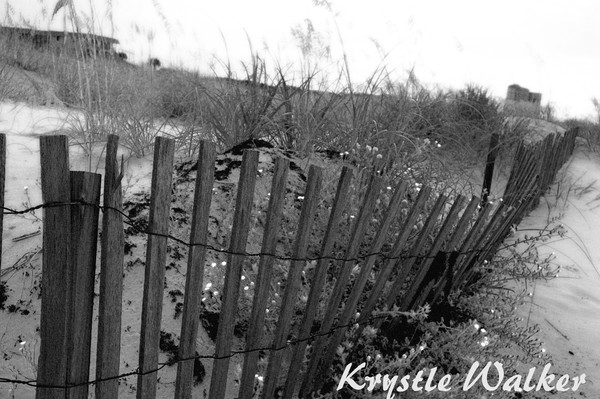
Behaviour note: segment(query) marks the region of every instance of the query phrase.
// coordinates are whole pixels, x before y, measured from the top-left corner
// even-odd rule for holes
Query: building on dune
[[[120,56],[113,47],[120,42],[113,38],[94,34],[86,33],[64,31],[42,30],[31,28],[24,28],[0,26],[0,37],[4,40],[24,42],[31,45],[37,49],[61,52],[66,52],[72,54],[82,54],[87,57],[98,56]]]
[[[528,89],[517,84],[512,84],[508,86],[504,107],[504,108],[520,114],[523,113],[528,114],[531,116],[539,116],[541,108],[541,102],[542,94],[540,93],[532,92]]]

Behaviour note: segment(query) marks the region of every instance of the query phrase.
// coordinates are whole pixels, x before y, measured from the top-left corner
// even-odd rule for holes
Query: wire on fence
[[[135,375],[145,375],[157,372],[168,366],[172,366],[178,363],[185,362],[197,359],[214,359],[212,360],[233,358],[234,356],[253,352],[270,351],[274,352],[284,350],[293,345],[303,342],[309,342],[316,338],[323,336],[329,336],[339,329],[346,328],[359,325],[372,323],[374,320],[387,318],[395,312],[390,312],[383,315],[375,315],[362,322],[355,322],[336,326],[326,332],[314,334],[302,339],[288,340],[286,345],[278,347],[264,347],[247,350],[232,350],[229,355],[222,356],[210,355],[199,355],[163,363],[159,363],[158,367],[154,369],[143,372],[138,369],[111,377],[97,379],[82,383],[62,385],[43,384],[39,384],[34,380],[11,379],[0,377],[0,384],[5,383],[9,383],[23,385],[40,388],[48,388],[65,389],[88,385],[92,385],[103,382],[127,377]]]
[[[374,256],[379,256],[387,260],[399,260],[416,259],[420,260],[429,259],[434,259],[436,255],[407,255],[391,256],[384,252],[367,253],[350,258],[336,256],[332,255],[326,256],[318,256],[298,258],[295,257],[262,252],[238,252],[216,247],[210,244],[196,243],[189,242],[169,234],[156,233],[147,230],[143,230],[137,227],[135,220],[120,209],[112,207],[94,204],[81,201],[73,201],[69,202],[49,202],[30,207],[26,209],[19,210],[3,207],[4,215],[19,215],[29,213],[36,210],[54,207],[80,205],[91,206],[100,209],[103,213],[107,210],[112,210],[118,212],[125,218],[124,223],[140,234],[152,235],[167,238],[188,247],[199,246],[215,252],[239,256],[254,257],[269,256],[281,261],[317,261],[321,260],[338,261],[346,262],[351,261],[359,262]],[[447,252],[443,251],[438,251],[443,254],[457,253],[463,255],[482,253],[480,249],[475,248],[461,252],[451,251]],[[508,248],[519,244],[528,241],[528,240],[522,240],[499,248],[499,250]],[[532,236],[529,240],[534,240],[536,238]]]
[[[351,258],[346,258],[331,256],[298,258],[274,255],[269,253],[261,253],[233,252],[207,244],[195,243],[190,243],[168,234],[161,234],[139,229],[136,225],[134,219],[118,208],[103,206],[81,201],[74,201],[70,202],[54,202],[44,203],[21,210],[2,207],[5,215],[17,215],[29,213],[38,209],[65,206],[82,205],[96,207],[102,211],[111,210],[118,212],[126,219],[124,223],[130,226],[139,233],[165,237],[187,246],[203,246],[210,250],[222,253],[252,257],[263,256],[270,256],[283,261],[315,261],[320,259],[335,261],[360,261],[375,256],[380,256],[387,259],[396,260],[413,258],[422,259],[436,258],[433,255],[423,256],[417,255],[392,257],[383,252],[369,253]],[[358,325],[371,323],[375,320],[388,318],[393,312],[372,316],[361,322],[356,322],[335,326],[326,332],[314,334],[302,339],[292,340],[287,341],[286,345],[278,347],[265,347],[248,350],[231,351],[229,355],[224,356],[208,355],[199,355],[159,364],[157,368],[143,372],[138,369],[112,377],[98,379],[79,384],[57,385],[39,384],[34,380],[9,379],[0,377],[0,383],[7,383],[25,385],[41,388],[50,388],[63,389],[86,385],[93,385],[101,382],[113,380],[135,375],[145,375],[157,372],[168,366],[197,359],[222,359],[231,358],[237,355],[263,351],[280,351],[302,342],[309,342],[318,337],[331,335],[338,330]],[[529,239],[517,241],[499,249],[504,249],[537,238],[531,236]],[[458,254],[482,253],[478,248],[461,252]]]

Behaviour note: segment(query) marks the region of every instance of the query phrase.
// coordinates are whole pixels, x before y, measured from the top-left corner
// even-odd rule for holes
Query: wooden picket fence
[[[448,208],[445,194],[432,199],[432,189],[424,185],[406,213],[392,243],[386,241],[409,187],[404,181],[395,188],[366,257],[361,257],[358,275],[350,279],[380,196],[383,177],[373,172],[350,235],[333,289],[330,293],[318,334],[311,335],[329,268],[340,225],[348,201],[354,171],[349,166],[342,169],[316,267],[310,279],[310,292],[298,331],[289,331],[323,181],[323,170],[311,165],[283,296],[267,366],[261,398],[273,398],[277,387],[283,387],[283,398],[308,397],[323,386],[338,346],[344,339],[354,339],[367,324],[381,325],[381,320],[370,319],[377,307],[397,305],[403,310],[413,309],[425,303],[434,303],[469,282],[477,266],[489,260],[512,228],[547,190],[557,172],[573,152],[577,131],[573,130],[561,135],[551,135],[535,145],[519,145],[503,199],[494,203],[458,196]],[[67,136],[45,136],[40,138],[41,178],[44,207],[41,323],[36,398],[87,398],[92,384],[97,398],[118,398],[124,243],[121,178],[117,157],[118,136],[109,136],[106,150],[100,266],[100,287],[95,382],[89,382],[94,282],[96,264],[101,178],[99,174],[70,171]],[[159,137],[155,141],[139,353],[137,398],[156,398],[158,361],[174,155],[174,141]],[[196,337],[198,328],[215,161],[215,145],[202,141],[199,154],[189,250],[175,392],[175,398],[191,398]],[[225,398],[240,284],[250,224],[259,153],[255,150],[246,150],[243,156],[230,241],[209,395],[210,399]],[[290,160],[282,157],[276,160],[249,325],[238,397],[244,399],[252,397],[273,267]],[[3,200],[5,138],[0,135],[0,186]],[[361,327],[354,337],[348,337],[348,326],[357,323]],[[414,225],[421,215],[425,222],[414,239]],[[373,271],[377,279],[369,290],[364,290]],[[308,344],[312,346],[307,366],[302,368]],[[297,342],[288,346],[288,334],[293,333]],[[285,347],[292,360],[283,360]],[[381,256],[382,247],[392,249]]]

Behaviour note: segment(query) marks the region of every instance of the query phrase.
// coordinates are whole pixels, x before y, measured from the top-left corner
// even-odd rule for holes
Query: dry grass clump
[[[195,154],[199,138],[214,139],[222,151],[250,138],[265,138],[280,147],[306,155],[318,150],[351,151],[356,145],[378,147],[385,165],[406,164],[406,156],[419,148],[419,139],[443,146],[446,160],[461,159],[462,164],[475,162],[487,152],[490,134],[506,130],[498,103],[482,88],[473,86],[457,91],[429,88],[419,82],[412,72],[405,82],[394,82],[384,68],[377,69],[363,85],[353,84],[347,71],[341,70],[337,81],[327,82],[319,80],[319,70],[313,69],[299,77],[293,77],[281,67],[269,68],[265,60],[255,54],[244,67],[242,76],[236,76],[229,63],[223,63],[225,78],[202,76],[198,73],[168,68],[156,70],[149,66],[136,66],[114,57],[88,56],[82,53],[52,52],[34,48],[20,49],[23,43],[9,45],[5,43],[4,62],[35,73],[51,82],[54,97],[75,111],[69,127],[73,138],[90,153],[103,142],[108,133],[118,133],[135,156],[145,156],[157,134],[168,134],[178,139],[178,143],[189,157]]]

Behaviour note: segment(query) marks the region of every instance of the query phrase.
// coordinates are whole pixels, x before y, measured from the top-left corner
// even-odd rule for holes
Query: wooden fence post
[[[3,219],[5,200],[5,194],[6,154],[6,136],[4,133],[0,133],[0,268],[1,270],[2,262],[1,256],[2,254],[2,248],[3,226]]]
[[[68,384],[84,384],[69,389],[69,398],[78,399],[87,399],[89,388],[87,384],[89,379],[94,290],[98,233],[99,202],[100,198],[101,175],[79,171],[70,173],[71,183],[71,202],[81,201],[90,205],[74,205],[71,210],[71,231],[72,235],[71,246],[71,282],[72,286],[70,300],[72,304],[70,318],[70,332],[67,343],[68,357]]]
[[[459,245],[461,245],[463,238],[470,224],[477,209],[480,205],[481,201],[478,197],[473,196],[463,213],[450,239],[443,247],[447,254],[447,260],[451,260],[449,258],[450,254],[456,250]],[[436,303],[438,298],[442,295],[451,282],[454,270],[454,265],[447,265],[438,282],[436,287],[432,287],[433,291],[430,303],[432,304]],[[426,298],[422,298],[418,299],[414,306],[420,306]]]
[[[484,173],[484,178],[483,183],[482,194],[481,198],[483,203],[487,202],[487,199],[491,191],[492,180],[494,171],[496,156],[497,158],[498,148],[499,136],[497,132],[491,134],[490,140],[490,144],[487,156],[486,165]]]
[[[71,208],[68,204],[44,207],[43,226],[42,289],[40,335],[41,339],[37,381],[39,385],[36,391],[36,399],[52,398],[65,399],[66,388],[49,388],[42,385],[66,386],[67,378],[67,357],[66,342],[68,331],[68,317],[70,313],[70,267],[71,257],[70,253],[71,233],[70,222]],[[63,136],[41,136],[40,141],[42,197],[44,203],[70,203],[70,184],[68,150],[68,138]]]
[[[331,256],[338,234],[344,210],[345,210],[350,197],[349,192],[353,175],[352,169],[346,165],[342,170],[338,184],[335,196],[320,254],[321,258],[318,262],[311,278],[311,286],[303,317],[298,334],[298,341],[294,347],[283,394],[283,399],[291,399],[295,391],[298,380],[298,375],[302,366],[308,341],[307,340],[310,335],[317,312],[319,303],[327,275],[327,271],[332,260],[326,258]]]
[[[416,240],[412,245],[412,249],[409,253],[409,259],[402,263],[399,271],[389,291],[385,300],[388,309],[391,309],[397,301],[397,299],[406,279],[416,263],[419,257],[424,256],[421,251],[428,241],[430,232],[434,227],[447,199],[444,194],[439,195],[424,224]],[[375,323],[376,328],[379,328],[383,322],[383,319],[379,319]]]
[[[256,372],[259,355],[257,349],[261,343],[261,339],[264,335],[264,328],[265,312],[269,295],[270,284],[279,233],[281,217],[286,194],[286,185],[290,162],[287,158],[279,157],[276,162],[271,188],[266,223],[264,230],[260,257],[249,327],[246,340],[246,350],[250,352],[245,353],[238,399],[252,399]]]
[[[357,312],[357,306],[360,298],[371,274],[372,269],[384,243],[388,235],[388,231],[396,217],[401,205],[401,201],[407,190],[408,185],[406,181],[402,181],[389,203],[375,237],[368,252],[370,255],[363,264],[349,294],[336,326],[336,329],[329,341],[325,350],[325,354],[322,358],[321,370],[328,370],[345,335],[353,318]],[[323,376],[320,376],[320,380],[324,380]]]
[[[142,315],[140,337],[139,364],[140,372],[137,383],[137,399],[151,399],[156,397],[157,371],[151,371],[157,369],[164,289],[164,284],[167,250],[167,236],[169,229],[169,215],[171,198],[174,152],[174,140],[162,137],[158,137],[155,142],[152,179],[150,212],[148,226],[148,243],[146,257]]]
[[[259,156],[258,150],[246,150],[243,157],[237,192],[236,205],[228,256],[226,274],[224,284],[221,310],[218,327],[215,354],[217,358],[214,360],[209,395],[209,399],[224,399],[226,391],[231,348],[233,333],[243,262],[245,258],[246,247],[249,230]]]
[[[179,350],[178,354],[180,362],[178,363],[175,390],[175,398],[192,399],[192,386],[194,361],[180,361],[195,356],[196,340],[198,328],[204,269],[205,256],[207,250],[208,226],[214,179],[215,151],[215,144],[204,140],[200,142],[195,188],[190,243],[186,275],[185,292]]]
[[[121,324],[123,277],[124,241],[123,217],[120,212],[122,208],[122,199],[121,178],[124,171],[119,169],[117,155],[119,136],[109,134],[106,149],[105,172],[104,182],[101,248],[100,289],[98,317],[98,333],[96,357],[96,379],[114,378],[114,379],[98,382],[95,387],[95,394],[98,399],[109,399],[118,397],[118,381],[115,377],[119,375],[120,361]]]
[[[426,258],[421,262],[419,270],[411,281],[402,299],[400,306],[400,310],[408,310],[417,302],[419,294],[424,291],[423,283],[428,274],[434,259],[445,242],[458,217],[460,211],[467,199],[460,194],[455,200],[447,215],[445,220],[438,233],[436,238],[431,247]]]
[[[377,174],[372,174],[363,201],[359,214],[355,221],[345,255],[346,260],[341,265],[340,271],[336,277],[336,281],[328,302],[319,331],[320,336],[318,336],[312,346],[312,355],[303,378],[300,390],[301,396],[305,396],[314,389],[319,390],[322,379],[317,374],[320,370],[322,357],[327,341],[327,337],[321,334],[328,333],[331,329],[353,267],[356,263],[355,259],[359,253],[360,246],[363,241],[372,218],[371,216],[376,205],[376,201],[380,191],[382,183],[382,177]]]
[[[292,257],[296,259],[306,258],[310,235],[315,217],[322,183],[322,169],[316,166],[311,165],[301,213]],[[306,262],[302,260],[293,260],[290,264],[286,281],[286,285],[280,308],[279,315],[272,347],[281,348],[285,346],[292,318],[293,309],[297,301],[298,291],[300,287],[301,272]],[[266,399],[274,397],[283,356],[282,350],[271,351],[269,359],[261,398]]]
[[[430,187],[424,186],[420,191],[412,207],[408,212],[391,251],[388,255],[388,258],[380,270],[375,282],[365,303],[360,311],[360,315],[357,322],[359,326],[353,337],[359,338],[364,328],[364,325],[370,317],[384,291],[387,282],[394,270],[394,266],[400,262],[400,256],[405,246],[414,225],[417,219],[424,207],[432,191]]]

